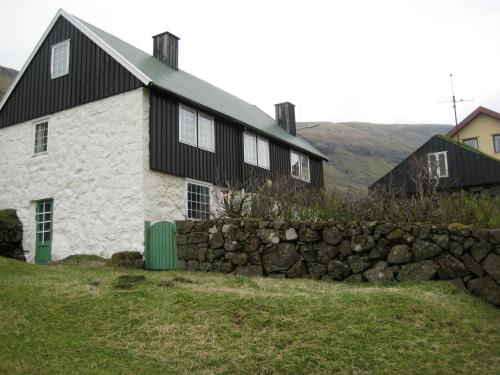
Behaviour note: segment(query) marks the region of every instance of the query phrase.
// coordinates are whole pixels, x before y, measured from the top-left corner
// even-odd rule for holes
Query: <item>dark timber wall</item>
[[[61,16],[57,21],[38,51],[6,103],[0,112],[0,128],[10,125],[33,119],[99,99],[118,94],[141,86],[141,82],[81,32]],[[51,46],[70,38],[70,55],[69,74],[55,79],[51,79],[50,67],[51,59]]]
[[[281,175],[290,177],[290,148],[286,145],[268,138],[270,146],[270,171],[243,162],[243,134],[244,129],[242,125],[220,117],[213,113],[201,110],[215,118],[215,153],[196,148],[179,142],[178,127],[178,111],[179,101],[174,97],[152,90],[150,94],[150,165],[151,169],[217,184],[228,182],[234,185],[244,184],[255,179],[268,178]],[[311,182],[311,187],[318,189],[323,187],[323,172],[322,161],[310,156]],[[192,108],[197,108],[190,104]]]

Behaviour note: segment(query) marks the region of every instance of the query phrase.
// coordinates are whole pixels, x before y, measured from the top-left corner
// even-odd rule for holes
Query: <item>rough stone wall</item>
[[[215,271],[245,275],[297,278],[304,277],[316,279],[340,281],[373,282],[441,279],[449,280],[496,305],[500,306],[500,229],[489,230],[455,224],[439,226],[423,224],[405,225],[372,222],[343,224],[330,222],[324,223],[279,223],[253,219],[241,220],[228,219],[215,221],[177,221],[177,247],[180,269],[194,271]]]
[[[23,227],[14,209],[5,209],[0,211],[0,256],[21,260],[26,261],[22,245],[23,231]]]
[[[52,259],[57,260],[73,254],[94,254],[107,257],[120,250],[143,251],[144,231],[144,188],[143,99],[145,89],[138,89],[55,113],[47,117],[49,125],[48,136],[48,153],[33,157],[34,123],[30,121],[0,129],[0,208],[15,208],[24,228],[23,245],[28,261],[33,261],[35,253],[35,201],[50,198],[54,199]]]

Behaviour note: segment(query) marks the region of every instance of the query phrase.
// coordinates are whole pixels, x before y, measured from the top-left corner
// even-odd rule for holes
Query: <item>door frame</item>
[[[53,234],[54,212],[54,198],[48,198],[35,201],[35,264],[46,264],[52,260],[52,246]],[[45,215],[42,222],[39,221],[41,210],[41,204],[46,205],[44,204],[50,203],[50,212],[42,211],[45,213],[43,214],[50,213],[50,221],[45,221]],[[49,239],[45,240],[46,233],[45,228],[42,228],[42,232],[39,233],[39,224],[49,222]],[[39,235],[41,233],[41,240]]]

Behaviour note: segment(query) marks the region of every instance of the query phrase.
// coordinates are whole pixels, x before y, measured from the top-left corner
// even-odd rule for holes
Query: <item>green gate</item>
[[[176,227],[175,223],[164,221],[151,225],[149,221],[145,221],[145,249],[144,253],[145,257],[145,268],[151,270],[168,270],[177,269],[176,233]]]

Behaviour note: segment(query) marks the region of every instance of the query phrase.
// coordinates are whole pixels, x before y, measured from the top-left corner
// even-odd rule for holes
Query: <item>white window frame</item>
[[[189,216],[188,189],[188,185],[190,184],[197,185],[205,187],[207,187],[209,192],[209,220],[212,216],[212,194],[213,186],[212,184],[196,180],[190,179],[186,179],[185,188],[185,202],[186,216],[185,214],[186,219],[195,220],[202,220],[204,219],[190,218]]]
[[[467,146],[473,148],[477,150],[479,150],[479,141],[478,137],[470,137],[472,138],[468,138],[462,139],[462,142]],[[475,141],[476,145],[476,147],[471,146],[466,144],[467,141]]]
[[[428,159],[428,166],[429,174],[430,178],[436,177],[437,178],[445,178],[449,177],[448,160],[447,155],[448,151],[439,151],[441,152],[436,152],[430,153],[427,155]],[[441,173],[441,169],[439,165],[439,157],[440,155],[444,155],[445,165],[445,173]],[[437,162],[437,168],[435,176],[432,172],[432,168],[431,157],[435,158]]]
[[[298,180],[299,180],[310,183],[311,177],[310,159],[309,156],[299,152],[295,150],[290,150],[290,172],[292,177]],[[297,155],[298,159],[299,169],[299,174],[300,175],[296,176],[293,174],[292,154],[293,154]],[[307,157],[307,162],[309,174],[308,178],[304,178],[304,173],[302,164],[302,160]]]
[[[270,171],[270,166],[271,162],[270,157],[270,143],[268,139],[251,132],[245,131],[243,133],[243,141],[244,163],[248,164],[262,168]],[[255,148],[255,161],[253,160],[247,159],[247,149],[245,146],[246,142],[245,141],[246,136],[252,138],[252,142]],[[267,143],[267,165],[262,164],[259,158],[259,140],[263,142]]]
[[[61,77],[68,74],[69,73],[70,51],[70,39],[69,39],[59,43],[51,46],[51,61],[50,65],[51,77],[53,79]],[[56,75],[54,73],[54,57],[55,49],[62,46],[67,44],[67,59],[65,69],[65,71]]]
[[[33,137],[32,142],[33,149],[32,147],[32,156],[35,157],[44,155],[48,153],[49,149],[49,119],[47,118],[43,118],[45,119],[40,119],[33,122],[32,123],[33,132],[32,130]],[[44,123],[47,123],[47,139],[46,150],[38,152],[36,152],[37,130],[37,126]]]
[[[178,142],[185,144],[205,150],[211,152],[215,153],[215,121],[213,117],[204,113],[198,111],[194,109],[183,104],[179,104],[178,127]],[[195,115],[195,141],[192,143],[187,140],[181,138],[181,129],[182,125],[181,116],[181,110],[189,111]],[[199,118],[202,117],[211,121],[211,130],[213,135],[212,140],[212,144],[208,147],[200,146],[200,135]]]
[[[496,147],[495,140],[496,138],[500,139],[500,134],[494,134],[492,135],[493,147],[494,153],[500,153],[500,147],[498,150]]]

